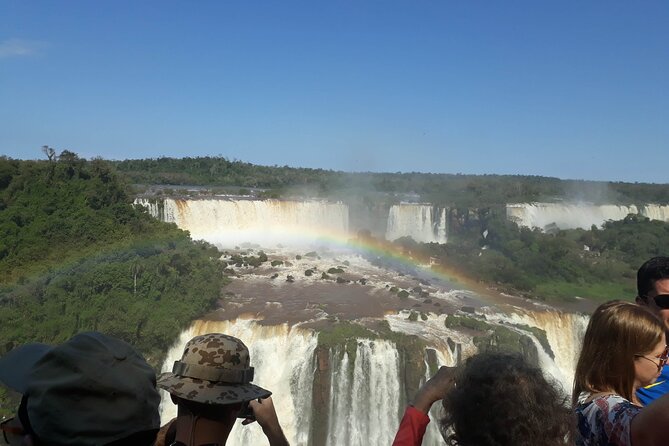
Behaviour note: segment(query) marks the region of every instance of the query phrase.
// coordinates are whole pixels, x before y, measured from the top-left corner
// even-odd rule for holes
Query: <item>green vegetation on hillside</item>
[[[0,329],[0,353],[25,342],[60,343],[79,331],[99,330],[119,337],[137,346],[155,367],[182,329],[213,306],[219,297],[224,282],[218,249],[205,243],[191,241],[187,233],[173,225],[155,221],[144,210],[133,208],[128,190],[111,165],[101,160],[86,161],[65,150],[57,157],[52,151],[48,161],[19,161],[0,157],[0,308],[4,317]]]
[[[223,157],[163,158],[115,161],[118,170],[125,173],[134,184],[191,185],[264,189],[260,197],[276,197],[302,190],[321,196],[334,196],[347,201],[353,198],[359,198],[370,205],[383,199],[372,194],[377,191],[392,194],[419,194],[420,200],[440,205],[462,207],[478,207],[497,206],[512,202],[524,202],[566,200],[583,200],[599,203],[641,204],[646,203],[669,203],[669,184],[636,184],[618,182],[614,183],[574,180],[563,180],[548,177],[513,175],[480,175],[409,173],[350,173],[319,169],[296,168],[285,166],[261,166],[239,161],[231,161]],[[359,194],[350,194],[351,189],[357,190]]]
[[[569,299],[576,296],[598,300],[621,298],[628,299],[635,295],[635,278],[638,267],[649,258],[660,255],[666,255],[666,248],[669,244],[669,224],[636,215],[630,215],[623,220],[606,222],[601,229],[594,227],[589,230],[561,230],[554,234],[547,234],[535,229],[520,227],[501,216],[492,215],[487,218],[474,222],[450,236],[448,245],[418,244],[409,239],[399,240],[405,249],[419,256],[430,257],[458,269],[469,276],[507,291],[545,299]]]

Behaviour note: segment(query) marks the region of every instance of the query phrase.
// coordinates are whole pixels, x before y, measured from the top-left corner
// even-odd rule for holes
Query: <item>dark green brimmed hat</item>
[[[158,411],[160,397],[156,387],[155,373],[140,354],[127,343],[97,332],[79,333],[63,344],[55,347],[42,344],[29,344],[14,349],[0,359],[0,381],[23,395],[31,428],[41,441],[50,445],[102,445],[122,439],[136,433],[157,429],[161,426]]]

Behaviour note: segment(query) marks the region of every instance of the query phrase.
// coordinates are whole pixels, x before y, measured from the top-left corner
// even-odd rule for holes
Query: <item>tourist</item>
[[[3,421],[2,428],[5,442],[9,444],[40,445],[150,445],[154,442],[160,423],[158,410],[160,398],[156,385],[155,373],[140,354],[124,342],[96,332],[79,333],[59,346],[53,347],[42,344],[29,344],[14,349],[0,359],[0,381],[23,395],[16,417]]]
[[[257,420],[267,438],[271,446],[288,446],[287,441],[279,423],[269,391],[252,384],[254,369],[250,365],[249,351],[242,341],[234,337],[216,333],[194,337],[186,344],[181,360],[175,361],[172,373],[163,373],[158,379],[158,386],[169,392],[178,409],[177,417],[161,429],[155,446],[167,446],[224,445],[238,417],[246,419],[241,423],[245,425]]]
[[[428,413],[433,403],[441,399],[445,415],[439,426],[448,444],[466,446],[533,446],[537,445],[558,446],[571,444],[574,420],[565,400],[551,383],[547,382],[539,368],[531,366],[520,356],[506,353],[482,353],[469,358],[462,369],[457,368],[441,367],[435,376],[426,382],[418,392],[413,402],[406,410],[393,444],[395,446],[415,446],[420,445],[429,421]]]
[[[665,337],[665,327],[658,317],[644,307],[629,302],[613,301],[600,305],[593,314],[586,331],[575,374],[574,390],[572,400],[578,418],[577,445],[582,446],[611,445],[623,446],[636,445],[655,445],[666,444],[666,427],[669,422],[669,395],[661,397],[642,409],[636,392],[639,387],[650,385],[656,380],[667,361],[668,352]]]
[[[655,257],[645,262],[639,269],[637,273],[637,292],[636,303],[643,305],[655,312],[665,324],[665,330],[669,332],[669,257]],[[656,382],[649,386],[643,387],[637,391],[637,395],[641,404],[646,405],[663,395],[669,392],[669,366],[664,366]]]

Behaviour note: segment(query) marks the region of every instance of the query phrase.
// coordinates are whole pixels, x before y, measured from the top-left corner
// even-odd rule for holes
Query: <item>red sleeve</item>
[[[406,409],[393,443],[393,446],[420,446],[428,424],[430,420],[428,416],[422,412],[416,409],[412,406],[408,406]]]

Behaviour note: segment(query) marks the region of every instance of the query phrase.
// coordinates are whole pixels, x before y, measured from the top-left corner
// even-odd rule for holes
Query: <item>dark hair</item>
[[[547,381],[539,368],[530,365],[519,355],[504,353],[484,353],[470,357],[456,379],[456,387],[442,400],[446,414],[441,423],[440,428],[449,445],[472,446],[509,446],[560,445],[572,444],[575,419],[566,403],[567,399],[556,388],[554,384]]]
[[[654,290],[656,281],[664,279],[669,279],[669,257],[660,256],[649,259],[639,269],[637,273],[637,288],[638,296],[643,299],[647,298],[648,293]]]

